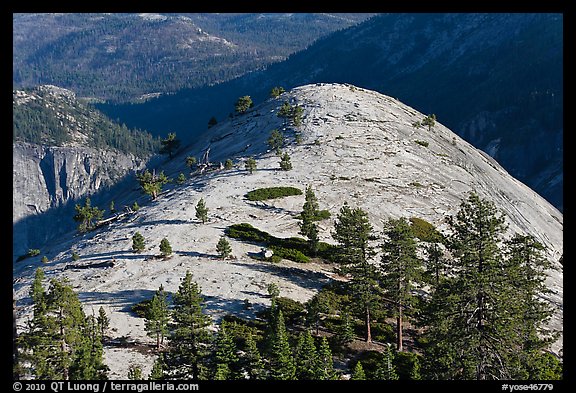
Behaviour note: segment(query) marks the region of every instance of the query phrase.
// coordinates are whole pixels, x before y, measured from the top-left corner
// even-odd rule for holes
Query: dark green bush
[[[429,142],[420,140],[415,140],[414,142],[422,146],[427,147],[429,146]]]
[[[414,363],[418,361],[421,366],[422,362],[422,356],[415,353],[409,352],[395,352],[395,356],[394,363],[399,379],[403,380],[407,380],[412,379],[411,374],[414,368]]]
[[[300,324],[304,322],[305,311],[305,307],[303,303],[284,297],[276,297],[276,303],[279,308],[282,312],[286,325],[291,325]],[[264,319],[269,320],[270,308],[266,309],[257,313],[257,317]]]
[[[228,227],[225,231],[227,236],[254,244],[270,247],[274,252],[271,262],[277,262],[279,257],[302,263],[309,262],[310,255],[308,243],[305,239],[297,237],[285,238],[278,238],[258,229],[247,223],[235,224]],[[319,242],[316,256],[332,261],[335,259],[335,247],[325,242]]]
[[[132,306],[132,311],[138,316],[142,318],[146,318],[148,314],[152,299],[146,299]]]
[[[253,201],[260,201],[279,198],[285,197],[287,196],[302,195],[302,191],[300,189],[293,187],[270,187],[268,188],[262,188],[258,189],[248,192],[245,196],[248,200]]]
[[[27,258],[36,256],[40,254],[40,250],[38,249],[29,249],[26,254],[24,254],[20,256],[17,258],[17,262],[21,261]]]
[[[279,257],[301,263],[305,263],[309,262],[309,258],[301,252],[295,249],[290,248],[286,248],[275,246],[270,246],[270,250],[274,251],[274,255]]]
[[[238,239],[254,243],[269,243],[271,238],[269,234],[258,229],[247,223],[242,223],[240,224],[235,224],[228,227],[225,231],[226,235],[232,238]]]

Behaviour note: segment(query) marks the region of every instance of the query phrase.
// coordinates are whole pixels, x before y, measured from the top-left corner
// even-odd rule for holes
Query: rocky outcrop
[[[183,185],[170,184],[156,201],[144,201],[137,212],[83,236],[63,237],[50,244],[49,263],[41,264],[39,255],[14,266],[14,286],[19,305],[25,305],[35,268],[42,265],[47,274],[69,278],[88,311],[105,307],[116,335],[145,343],[149,342],[141,319],[131,314],[129,306],[150,297],[161,285],[169,292],[177,292],[181,277],[190,271],[206,297],[206,311],[216,320],[226,314],[250,315],[271,303],[266,288],[269,283],[277,283],[283,296],[304,302],[335,276],[330,264],[311,262],[305,264],[287,261],[270,264],[249,257],[261,252],[261,246],[230,239],[233,257],[225,261],[215,257],[217,240],[231,224],[248,223],[277,237],[299,236],[298,216],[304,203],[304,194],[255,203],[244,198],[247,192],[263,187],[290,186],[302,189],[311,185],[321,208],[331,212],[331,219],[319,222],[319,239],[333,244],[334,219],[345,201],[366,211],[376,232],[382,231],[384,222],[390,218],[421,218],[447,232],[446,217],[456,214],[462,201],[473,191],[494,203],[506,217],[510,235],[515,232],[533,235],[547,247],[546,254],[553,263],[546,280],[550,293],[545,297],[556,309],[549,326],[563,332],[563,270],[558,260],[563,252],[563,215],[534,191],[513,177],[492,158],[459,137],[439,122],[430,130],[412,125],[425,115],[391,97],[350,85],[317,84],[298,87],[215,126],[192,145],[159,168],[172,178],[191,171],[185,165],[185,156],[199,156],[209,147],[212,169],[189,175]],[[280,171],[278,156],[270,150],[267,141],[274,128],[283,131],[286,143],[283,150],[290,155],[293,170]],[[107,361],[115,378],[126,376],[127,365],[139,356],[131,350],[106,351]],[[285,101],[303,108],[302,125],[297,129],[303,141],[296,143],[295,130],[276,114]],[[74,262],[70,256],[70,249],[78,251],[83,267],[112,260],[115,266],[98,269],[65,268]],[[158,246],[163,238],[168,238],[174,252],[170,258],[157,262]],[[137,230],[145,237],[147,250],[139,254],[132,253],[132,237]],[[209,210],[209,222],[201,223],[196,217],[195,206],[202,197]],[[257,159],[257,170],[251,175],[243,167],[248,156]],[[133,199],[142,193],[131,183],[123,191]],[[233,159],[234,169],[220,170],[218,162]],[[562,353],[562,334],[550,349],[555,353]],[[153,358],[137,361],[151,366]]]
[[[22,255],[29,248],[36,248],[50,238],[73,228],[75,224],[71,216],[63,213],[73,211],[73,204],[87,195],[95,194],[111,187],[131,171],[142,169],[147,161],[132,155],[106,150],[100,150],[84,147],[51,147],[19,142],[13,143],[13,216],[14,256]]]

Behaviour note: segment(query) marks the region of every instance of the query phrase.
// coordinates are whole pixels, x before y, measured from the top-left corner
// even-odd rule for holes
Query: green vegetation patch
[[[40,254],[40,250],[38,249],[29,249],[27,253],[22,255],[18,257],[16,261],[19,262],[27,258],[36,256]]]
[[[441,233],[436,229],[434,225],[423,219],[416,217],[410,217],[411,229],[414,236],[423,241],[428,242],[438,242],[442,241],[443,237]]]
[[[320,221],[325,220],[331,217],[331,215],[329,211],[327,210],[319,210],[315,212],[315,214],[312,219],[314,221]],[[295,218],[300,220],[302,219],[302,215],[300,214]]]
[[[293,187],[269,187],[267,188],[262,188],[258,189],[248,192],[245,196],[248,200],[253,201],[260,201],[279,198],[290,196],[301,195],[303,194],[301,190],[297,188]]]
[[[150,298],[142,301],[133,305],[131,309],[138,317],[142,318],[146,318],[148,315],[150,307],[152,300],[152,298]]]
[[[429,146],[429,142],[420,140],[415,140],[414,142],[422,146],[427,147]]]
[[[247,223],[235,224],[228,227],[225,232],[227,236],[254,244],[261,245],[269,248],[274,251],[274,257],[279,257],[302,263],[308,262],[310,257],[315,257],[309,254],[309,248],[306,240],[298,237],[284,238],[280,238],[273,236],[266,232],[260,230]],[[316,256],[332,261],[335,246],[329,244],[324,242],[319,242]]]

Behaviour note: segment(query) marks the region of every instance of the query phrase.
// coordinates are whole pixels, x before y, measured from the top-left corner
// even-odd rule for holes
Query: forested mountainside
[[[97,149],[112,149],[142,157],[147,157],[157,152],[160,146],[160,140],[144,130],[136,129],[128,129],[125,124],[118,124],[107,117],[89,104],[78,99],[74,92],[55,86],[43,85],[32,89],[13,91],[13,141],[18,141],[50,146],[82,146]]]
[[[128,174],[143,168],[151,156],[159,151],[160,141],[143,130],[131,129],[112,121],[99,111],[78,99],[73,92],[54,86],[45,85],[32,89],[13,91],[13,235],[15,255],[20,255],[30,247],[37,247],[73,228],[74,222],[63,218],[74,210],[74,204],[79,198],[112,188]],[[94,203],[101,201],[96,197]]]
[[[317,39],[337,30],[348,27],[374,14],[319,14],[301,13],[279,14],[172,14],[118,13],[109,14],[71,13],[13,14],[13,88],[31,87],[41,84],[52,84],[70,89],[82,97],[120,101],[144,100],[158,94],[173,92],[183,88],[194,88],[225,81],[284,59],[289,55],[308,46]]]
[[[471,143],[491,155],[513,175],[530,186],[561,210],[563,203],[563,14],[527,13],[503,14],[496,13],[404,14],[393,13],[376,16],[356,26],[334,33],[284,61],[230,82],[206,88],[188,90],[139,105],[102,105],[101,109],[114,118],[119,117],[129,125],[144,126],[159,134],[166,128],[176,131],[183,140],[192,140],[207,129],[206,123],[214,115],[220,122],[234,111],[234,104],[239,96],[250,95],[255,103],[265,100],[273,86],[291,87],[311,82],[333,82],[350,83],[382,92],[410,103],[421,112],[436,114],[437,118]]]
[[[236,116],[219,122],[191,145],[172,150],[167,159],[159,161],[95,203],[82,199],[76,211],[60,219],[76,219],[77,228],[14,262],[13,277],[21,360],[15,370],[24,378],[69,377],[73,379],[239,379],[295,380],[358,379],[384,380],[451,379],[546,380],[562,378],[563,338],[563,214],[500,166],[496,161],[455,134],[442,123],[392,97],[352,85],[320,83],[293,88],[259,104],[240,106]],[[51,352],[41,351],[44,335],[68,341]],[[112,201],[135,208],[95,218]],[[66,336],[54,326],[65,326]]]

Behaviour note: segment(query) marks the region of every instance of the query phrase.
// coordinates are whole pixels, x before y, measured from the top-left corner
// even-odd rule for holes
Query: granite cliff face
[[[109,150],[100,150],[84,147],[54,147],[18,142],[13,144],[13,200],[14,256],[20,256],[30,248],[37,248],[47,240],[73,228],[75,224],[72,218],[74,205],[88,195],[95,194],[113,186],[129,173],[143,168],[147,160],[131,155]],[[100,202],[104,197],[99,195],[94,202]]]
[[[51,243],[45,254],[50,263],[42,264],[39,256],[14,265],[14,288],[19,310],[19,328],[23,328],[29,308],[28,290],[36,268],[42,266],[48,277],[68,277],[88,312],[105,307],[114,336],[127,342],[145,345],[153,340],[145,334],[143,320],[130,312],[130,306],[150,297],[161,284],[169,292],[175,292],[186,271],[191,272],[206,298],[206,311],[216,320],[228,313],[246,316],[269,305],[266,284],[277,283],[283,296],[306,302],[321,286],[334,278],[331,265],[314,262],[302,264],[284,260],[276,264],[252,260],[249,255],[261,251],[259,246],[230,239],[234,259],[223,261],[214,257],[217,240],[229,225],[245,222],[278,237],[299,236],[298,216],[304,202],[303,195],[256,203],[246,200],[245,193],[258,188],[277,186],[312,187],[322,208],[330,211],[332,219],[320,222],[319,239],[333,244],[334,219],[345,201],[366,211],[377,234],[387,218],[420,217],[442,230],[447,230],[445,217],[456,213],[462,200],[472,191],[493,202],[506,216],[510,235],[514,232],[530,234],[547,246],[547,256],[553,263],[546,282],[552,293],[546,296],[556,311],[549,325],[562,333],[563,297],[562,265],[558,261],[563,252],[563,215],[535,192],[511,176],[489,155],[478,150],[440,123],[430,129],[413,127],[414,122],[423,120],[423,114],[391,97],[350,85],[334,84],[314,84],[296,88],[217,125],[160,168],[171,178],[185,172],[188,178],[183,185],[170,184],[156,201],[143,200],[134,180],[120,190],[126,201],[139,199],[140,210],[81,236],[66,235]],[[130,363],[142,364],[145,376],[149,372],[155,354],[108,346],[105,351],[112,378],[125,378]],[[191,174],[185,166],[185,156],[200,157],[209,147],[211,163],[232,159],[235,167],[229,170],[217,169]],[[273,129],[282,130],[293,167],[290,171],[279,171],[279,159],[266,143]],[[276,115],[285,101],[303,108],[302,124],[298,128],[303,143],[296,143],[294,129]],[[83,265],[113,261],[113,267],[72,269],[71,249],[79,253]],[[162,238],[168,239],[175,253],[169,260],[154,261]],[[141,255],[131,252],[132,237],[137,230],[145,237],[147,248]],[[203,225],[195,216],[195,205],[202,197],[209,209],[209,221]],[[256,158],[257,169],[251,176],[243,167],[248,157]],[[552,347],[554,353],[562,352],[562,336]],[[249,311],[244,306],[247,301],[253,306]],[[85,178],[85,184],[96,181]]]

